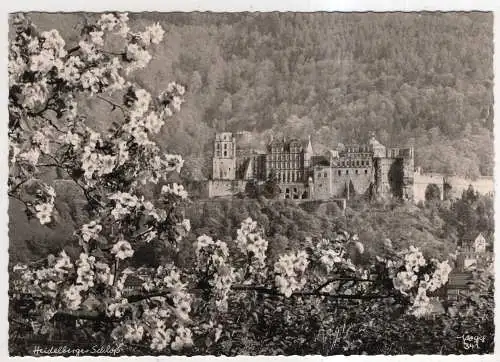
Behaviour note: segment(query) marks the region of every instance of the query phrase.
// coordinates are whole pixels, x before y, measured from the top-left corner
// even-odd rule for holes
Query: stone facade
[[[374,197],[396,197],[410,201],[413,197],[414,156],[412,147],[398,148],[387,148],[381,144],[372,136],[368,143],[347,145],[331,151],[326,155],[315,155],[310,137],[306,142],[295,139],[273,139],[268,145],[266,153],[255,153],[251,151],[238,149],[236,139],[231,132],[217,133],[215,140],[212,181],[236,180],[247,181],[252,180],[262,184],[271,177],[276,177],[283,198],[298,199],[325,200],[339,198],[349,198],[359,194]],[[212,192],[210,196],[222,196]],[[241,186],[234,188],[241,190]]]
[[[217,133],[214,144],[213,171],[213,179],[222,180],[236,180],[236,139],[231,132]]]

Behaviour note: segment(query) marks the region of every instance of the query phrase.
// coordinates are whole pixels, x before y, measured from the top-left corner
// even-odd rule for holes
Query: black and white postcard
[[[104,11],[68,12],[46,11],[10,11],[8,19],[8,130],[8,185],[8,352],[10,356],[52,357],[195,356],[477,355],[494,353],[494,199],[494,11],[411,11],[407,12],[265,11]]]

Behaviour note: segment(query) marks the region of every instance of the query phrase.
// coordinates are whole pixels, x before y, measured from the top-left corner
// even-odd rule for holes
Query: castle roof
[[[281,148],[286,152],[289,152],[292,146],[300,147],[302,151],[302,149],[310,150],[311,154],[312,152],[312,147],[310,139],[308,140],[310,141],[302,141],[298,139],[294,138],[287,140],[285,138],[281,139],[275,138],[277,139],[272,139],[270,143],[268,144],[268,148],[270,149],[274,147]]]
[[[233,135],[233,133],[231,132],[219,132],[221,133],[216,133],[215,138],[216,141],[232,141]]]

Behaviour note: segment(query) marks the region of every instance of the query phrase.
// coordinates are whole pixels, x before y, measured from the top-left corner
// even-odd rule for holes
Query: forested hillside
[[[195,178],[208,177],[210,153],[214,131],[254,131],[252,147],[262,147],[272,134],[305,137],[311,133],[317,153],[341,143],[364,140],[370,131],[376,131],[380,141],[387,144],[414,143],[416,151],[416,163],[426,171],[450,173],[471,177],[492,174],[493,162],[493,66],[493,18],[492,13],[312,13],[250,13],[230,14],[196,13],[151,14],[138,20],[130,15],[134,22],[159,21],[166,30],[166,41],[154,54],[149,73],[137,72],[136,79],[153,93],[166,85],[167,80],[176,79],[188,85],[187,105],[160,137],[163,143],[187,157],[186,169]],[[35,14],[32,19],[44,29],[57,21],[70,44],[80,30],[75,24],[82,15],[68,16]],[[88,105],[102,110],[107,105]]]

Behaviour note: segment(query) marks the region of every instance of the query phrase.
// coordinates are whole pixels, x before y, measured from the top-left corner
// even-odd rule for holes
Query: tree
[[[426,188],[425,193],[425,197],[426,201],[440,200],[441,198],[441,191],[438,185],[434,184],[429,184]]]
[[[264,196],[268,198],[275,198],[279,195],[281,191],[279,187],[279,181],[278,181],[276,172],[272,169],[265,183],[264,188]]]

